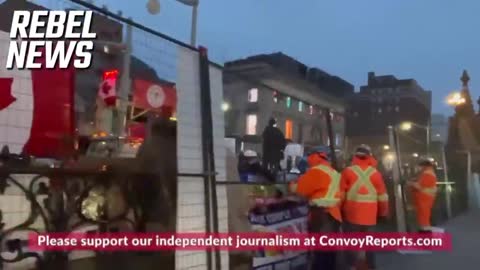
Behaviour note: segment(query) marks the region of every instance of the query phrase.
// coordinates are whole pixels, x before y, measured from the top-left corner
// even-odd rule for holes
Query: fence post
[[[206,48],[200,46],[199,51],[199,69],[200,77],[201,105],[202,137],[203,164],[206,175],[204,179],[205,197],[206,228],[208,233],[218,233],[218,211],[216,185],[215,169],[214,150],[213,124],[212,115],[212,107],[210,85],[210,62],[209,62]],[[220,270],[220,262],[219,249],[214,249],[215,265],[215,269]],[[211,250],[207,255],[207,261],[208,269],[212,269],[212,265]]]
[[[397,226],[398,232],[406,232],[405,208],[404,203],[403,194],[403,190],[402,185],[400,179],[400,169],[399,160],[398,156],[399,156],[398,146],[395,139],[395,131],[393,126],[388,126],[389,143],[391,148],[395,150],[396,156],[394,161],[393,172],[394,191],[395,201],[395,207]]]

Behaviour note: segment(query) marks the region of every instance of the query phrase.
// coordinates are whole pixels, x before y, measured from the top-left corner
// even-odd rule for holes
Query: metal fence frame
[[[186,48],[199,53],[201,92],[201,101],[204,105],[201,112],[202,132],[203,165],[204,173],[178,173],[176,177],[202,177],[204,184],[204,189],[206,224],[207,232],[212,233],[218,232],[218,211],[216,185],[216,172],[214,160],[212,122],[211,97],[209,66],[214,66],[219,69],[223,70],[222,66],[209,60],[207,50],[201,47],[197,48],[136,22],[132,19],[126,18],[82,0],[67,0],[73,3],[116,20],[126,25],[133,27],[182,47]],[[0,175],[3,179],[0,183],[0,185],[9,181],[13,183],[11,175],[26,174],[34,174],[36,180],[43,176],[89,176],[96,175],[109,176],[110,172],[85,171],[57,168],[11,168],[0,165]],[[51,266],[53,262],[63,256],[54,256],[48,259],[51,263],[45,264],[43,259],[36,253],[24,253],[18,250],[18,246],[13,246],[18,253],[14,261],[19,261],[29,257],[36,257],[39,262],[39,266],[43,268]],[[215,269],[220,270],[221,268],[219,250],[211,250],[207,253],[207,270],[213,270],[213,258],[215,263]],[[32,195],[32,191],[25,188],[21,188],[25,191],[25,195],[32,205],[32,211],[40,205]],[[0,237],[0,243],[5,237],[5,232],[1,230]],[[0,268],[7,261],[0,257]],[[45,223],[51,222],[45,217]]]

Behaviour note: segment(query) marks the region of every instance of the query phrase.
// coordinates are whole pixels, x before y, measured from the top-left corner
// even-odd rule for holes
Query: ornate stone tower
[[[464,70],[462,76],[461,75],[462,87],[461,94],[464,99],[465,97],[465,103],[460,105],[455,108],[455,112],[456,116],[467,117],[473,117],[475,114],[473,104],[468,85],[470,78],[466,70]]]

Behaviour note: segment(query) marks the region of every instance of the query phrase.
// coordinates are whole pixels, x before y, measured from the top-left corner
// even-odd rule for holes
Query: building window
[[[248,101],[253,103],[258,101],[258,90],[257,88],[253,88],[248,91]]]
[[[358,112],[354,112],[353,115],[354,117],[358,117],[359,115],[359,113]]]
[[[292,120],[286,120],[285,125],[285,137],[288,139],[292,139],[293,137],[293,124]]]
[[[392,111],[392,107],[391,106],[387,106],[387,111],[390,112]]]
[[[314,112],[313,105],[310,105],[309,108],[309,114],[312,115],[313,115]]]
[[[298,111],[300,112],[304,111],[303,110],[304,105],[302,101],[299,101],[298,104]]]
[[[273,99],[274,103],[278,103],[278,95],[277,91],[273,91]]]
[[[256,135],[257,119],[257,115],[253,114],[248,114],[246,120],[246,134],[249,135]]]
[[[381,114],[382,112],[382,108],[378,108],[378,114]]]
[[[286,104],[287,108],[290,108],[291,106],[292,100],[291,102],[291,97],[287,97],[286,100]]]
[[[396,106],[395,109],[396,112],[399,112],[400,111],[399,106]]]

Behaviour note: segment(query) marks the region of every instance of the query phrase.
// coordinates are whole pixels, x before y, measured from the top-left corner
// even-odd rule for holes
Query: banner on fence
[[[308,205],[303,205],[289,206],[285,206],[284,209],[278,209],[260,214],[251,213],[249,218],[253,231],[258,232],[292,233],[307,233]],[[290,269],[288,270],[304,269],[307,264],[307,252],[303,251],[287,251],[271,249],[272,250],[264,250],[257,252],[253,260],[253,269],[258,270],[269,270]]]

